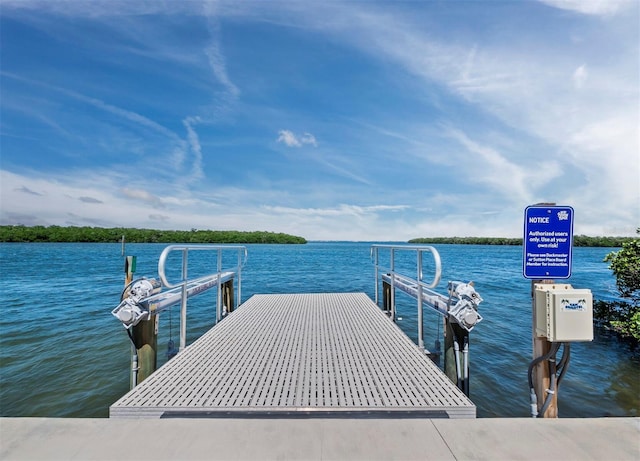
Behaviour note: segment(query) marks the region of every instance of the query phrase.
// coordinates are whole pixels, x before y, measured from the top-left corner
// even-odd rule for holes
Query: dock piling
[[[233,312],[234,308],[234,288],[233,279],[230,279],[222,284],[221,291],[222,289],[222,300],[223,312],[226,314]]]
[[[469,332],[456,323],[451,321],[447,316],[443,319],[445,327],[444,330],[444,371],[448,378],[454,383],[468,396],[469,394],[469,365],[468,354]]]
[[[391,293],[392,289],[391,284],[383,280],[382,284],[383,294],[383,309],[387,316],[391,317],[392,310],[392,306]]]
[[[132,343],[132,357],[131,376],[130,387],[133,388],[156,370],[157,364],[157,349],[158,315],[153,315],[147,320],[142,320],[138,324],[131,327],[130,336]],[[133,280],[133,274],[136,268],[136,256],[127,256],[125,259],[125,289],[129,288]],[[122,297],[126,296],[125,292]]]
[[[158,315],[152,315],[150,319],[141,321],[136,325],[131,328],[136,351],[137,359],[138,363],[136,384],[138,384],[152,374],[157,369],[157,351]]]
[[[540,412],[551,389],[551,376],[549,364],[549,360],[542,360],[533,369],[533,380],[535,392],[537,396],[537,411]],[[532,327],[533,357],[534,359],[548,355],[551,351],[552,343],[548,341],[546,337],[538,337],[536,333],[536,304],[534,296],[535,288],[535,283],[550,284],[556,283],[554,280],[532,280],[531,285],[532,313]],[[549,418],[558,418],[558,404],[557,406],[558,393],[556,387],[551,395],[551,400],[544,413],[538,415],[538,417]],[[555,361],[555,353],[551,359]]]

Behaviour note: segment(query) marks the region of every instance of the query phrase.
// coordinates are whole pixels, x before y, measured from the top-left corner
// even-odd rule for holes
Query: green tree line
[[[416,244],[461,244],[484,245],[510,245],[515,246],[522,245],[524,239],[520,238],[484,237],[429,237],[427,238],[416,238],[408,241],[409,243]],[[631,241],[633,237],[591,237],[583,235],[577,235],[573,237],[573,247],[622,247],[624,243]]]
[[[130,228],[114,228],[62,226],[35,226],[12,225],[8,226],[0,226],[0,242],[90,242],[100,243],[119,242],[125,235],[125,240],[130,243],[194,243],[198,244],[213,243],[232,243],[236,244],[245,243],[302,244],[307,243],[304,238],[287,234],[262,231],[249,232],[202,230],[193,229],[189,231],[171,230],[161,230]]]

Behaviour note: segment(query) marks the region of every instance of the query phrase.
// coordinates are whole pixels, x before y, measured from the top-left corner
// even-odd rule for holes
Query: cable
[[[126,331],[135,349],[136,346],[135,341],[133,337],[133,335],[130,329],[125,328]]]
[[[137,282],[146,279],[146,277],[140,277],[140,278],[133,280],[125,286],[121,293],[120,297],[120,301],[123,301],[125,297],[125,294],[130,287]]]
[[[548,359],[549,363],[549,373],[550,385],[543,405],[540,410],[540,414],[544,415],[550,405],[557,390],[557,372],[556,359],[555,357],[560,347],[561,343],[556,343],[551,347],[554,351],[553,355]]]
[[[470,392],[469,387],[469,336],[465,335],[463,338],[463,345],[464,343],[463,352],[463,391],[468,397]]]
[[[460,358],[460,351],[459,344],[456,339],[454,333],[454,340],[453,344],[454,346],[454,353],[456,370],[457,386],[460,390],[463,390],[462,376]]]
[[[553,345],[547,354],[545,354],[533,360],[530,364],[528,370],[528,379],[529,387],[532,388],[534,387],[533,383],[532,374],[534,367],[544,360],[548,360],[551,356],[556,354],[559,347],[561,343],[553,343]],[[555,347],[555,352],[554,350]]]
[[[564,343],[563,355],[558,366],[559,366],[560,370],[559,375],[557,381],[557,388],[560,384],[569,366],[571,353],[570,352],[570,347],[571,343],[567,342],[568,343]]]
[[[436,322],[437,326],[437,330],[435,338],[435,342],[434,347],[437,351],[438,363],[440,363],[440,358],[442,351],[440,339],[441,337],[441,324],[444,323],[444,318],[442,319],[438,318],[438,321]]]
[[[453,343],[455,364],[456,372],[456,384],[459,389],[463,390],[462,372],[461,368],[460,349],[460,345],[458,341],[458,338],[452,324],[450,324],[448,329],[451,333]]]
[[[130,329],[126,328],[125,329],[131,341],[132,345],[132,356],[131,379],[131,389],[138,385],[137,384],[138,360],[138,356],[137,349],[133,335]]]
[[[170,337],[167,346],[167,360],[169,360],[175,356],[178,352],[175,347],[175,343],[172,338],[172,308],[170,308],[169,319],[170,320],[169,335]]]
[[[543,405],[544,411],[541,408],[541,413],[543,414],[550,403],[550,399],[555,391],[556,382],[555,381],[555,356],[560,347],[561,343],[553,343],[549,351],[545,354],[533,360],[528,367],[528,383],[530,388],[531,410],[532,417],[537,417],[539,413],[537,409],[537,398],[532,376],[533,370],[538,364],[553,357],[554,357],[553,362],[554,370],[553,377],[550,373],[551,380],[550,391]]]

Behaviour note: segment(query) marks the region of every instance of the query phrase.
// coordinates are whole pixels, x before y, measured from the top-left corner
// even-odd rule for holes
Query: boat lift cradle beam
[[[141,279],[133,282],[130,287],[129,294],[111,313],[122,322],[125,328],[129,329],[141,321],[148,319],[179,303],[181,304],[180,325],[180,352],[186,347],[187,307],[187,299],[212,288],[217,287],[216,322],[220,321],[226,313],[226,308],[231,310],[241,302],[242,284],[241,280],[242,268],[246,262],[247,256],[246,246],[196,245],[170,245],[165,248],[161,254],[158,263],[158,273],[160,282],[154,279]],[[188,271],[188,255],[190,251],[214,251],[216,255],[216,272],[195,278],[189,280]],[[178,281],[169,281],[166,274],[167,257],[174,251],[181,253],[181,275]],[[222,306],[222,284],[237,278],[237,294],[234,306]],[[225,251],[237,251],[237,263],[235,267],[222,269],[222,256]],[[162,287],[170,289],[162,292]]]
[[[482,320],[482,316],[477,312],[477,306],[482,300],[474,289],[472,285],[463,282],[455,281],[448,282],[448,286],[449,296],[446,296],[415,283],[412,279],[396,274],[393,278],[389,275],[383,274],[381,277],[383,281],[402,291],[418,301],[421,296],[422,301],[422,305],[456,322],[466,330],[470,331]]]
[[[415,245],[372,245],[371,254],[375,269],[375,301],[378,305],[379,279],[393,288],[390,293],[391,317],[395,322],[395,289],[399,289],[417,301],[418,317],[418,346],[424,350],[423,319],[423,307],[427,307],[461,326],[465,330],[469,332],[482,320],[482,316],[477,311],[482,299],[473,286],[472,282],[468,283],[453,281],[448,281],[448,294],[444,295],[433,290],[440,282],[442,271],[441,259],[437,249],[431,246]],[[400,252],[416,252],[416,274],[414,279],[396,269],[396,255]],[[423,262],[425,253],[431,254],[435,266],[433,279],[428,283],[424,280]],[[389,267],[382,266],[380,259],[380,250],[385,250],[389,252]]]

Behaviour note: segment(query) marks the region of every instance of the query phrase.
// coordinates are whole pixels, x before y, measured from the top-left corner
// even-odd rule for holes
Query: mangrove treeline
[[[304,238],[286,234],[261,231],[250,232],[232,231],[217,231],[192,229],[188,231],[172,230],[160,230],[129,228],[121,228],[42,226],[7,225],[9,226],[0,226],[0,242],[74,242],[113,243],[121,241],[123,235],[127,243],[184,243],[207,244],[211,243],[222,244],[245,244],[258,243],[281,244],[303,244],[307,242]]]
[[[464,244],[487,245],[522,245],[523,238],[477,237],[432,237],[430,238],[418,238],[410,240],[409,243],[416,244]],[[592,237],[581,235],[577,235],[573,237],[573,247],[621,247],[626,242],[632,241],[634,237]]]

